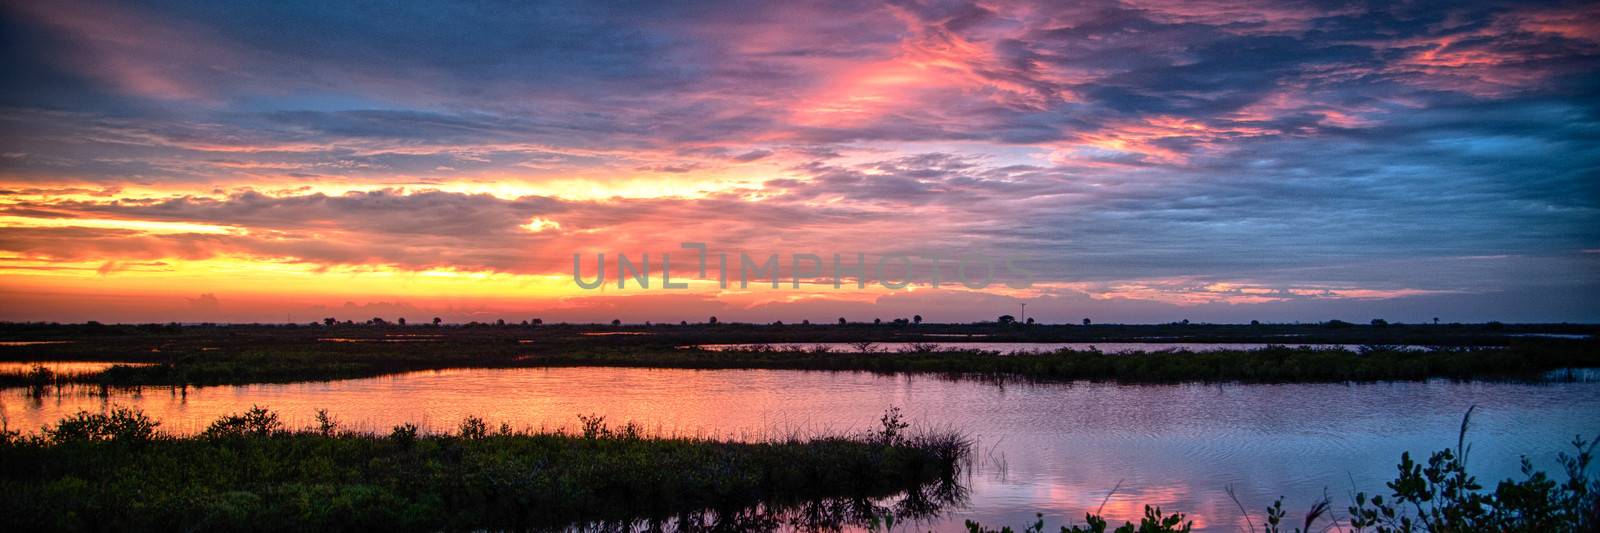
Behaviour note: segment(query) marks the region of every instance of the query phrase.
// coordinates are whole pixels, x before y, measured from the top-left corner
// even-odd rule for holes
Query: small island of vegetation
[[[576,431],[531,432],[467,417],[454,432],[429,434],[408,423],[383,434],[347,431],[323,412],[314,428],[287,429],[273,412],[262,408],[220,418],[196,436],[166,434],[141,412],[119,408],[103,413],[79,413],[29,436],[7,431],[0,438],[0,531],[376,530],[405,531],[554,529],[576,524],[597,524],[611,530],[667,523],[687,528],[768,529],[795,520],[817,527],[863,524],[878,516],[914,517],[932,513],[962,496],[957,480],[971,447],[959,434],[911,433],[896,409],[884,415],[881,428],[863,435],[780,438],[756,443],[646,436],[631,424],[615,428],[599,417],[583,417]]]

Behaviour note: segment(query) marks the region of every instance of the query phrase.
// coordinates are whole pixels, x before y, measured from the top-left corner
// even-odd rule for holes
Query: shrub
[[[596,439],[610,435],[610,431],[605,422],[604,416],[594,415],[578,415],[581,425],[582,436],[587,439]]]
[[[460,436],[464,439],[473,440],[481,439],[487,436],[488,432],[488,428],[486,422],[481,418],[473,416],[468,416],[462,422],[459,429]]]
[[[316,413],[317,428],[316,429],[318,434],[324,436],[333,436],[336,432],[338,427],[338,423],[334,418],[330,416],[326,409],[318,409]]]
[[[909,427],[909,423],[905,422],[899,407],[891,407],[880,419],[880,427],[868,436],[869,440],[883,445],[890,446],[902,444],[905,440],[904,431]]]
[[[1358,493],[1355,498],[1356,505],[1349,507],[1351,526],[1358,531],[1372,530],[1381,533],[1395,533],[1419,531],[1595,531],[1600,528],[1600,500],[1587,470],[1599,439],[1589,441],[1574,439],[1575,455],[1562,454],[1557,458],[1565,471],[1568,481],[1558,484],[1543,472],[1535,471],[1526,456],[1522,460],[1522,470],[1527,479],[1521,481],[1503,480],[1490,492],[1481,492],[1482,487],[1464,467],[1468,448],[1447,449],[1433,453],[1424,466],[1413,461],[1409,454],[1402,454],[1398,477],[1387,485],[1391,491],[1390,499]]]
[[[283,426],[277,414],[265,408],[258,406],[253,407],[244,413],[224,416],[211,424],[201,435],[205,438],[236,438],[248,436],[269,436],[283,431]]]
[[[103,414],[81,411],[58,421],[56,428],[44,428],[43,433],[48,440],[55,443],[102,441],[131,442],[150,441],[155,435],[155,428],[160,423],[152,420],[141,411],[116,406],[108,413]]]
[[[419,432],[419,427],[411,423],[406,423],[394,426],[389,437],[390,439],[403,447],[408,447],[416,442]]]

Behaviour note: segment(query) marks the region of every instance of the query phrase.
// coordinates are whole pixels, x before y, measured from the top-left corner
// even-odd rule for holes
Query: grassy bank
[[[823,351],[806,348],[721,351],[668,348],[610,348],[543,350],[503,357],[423,359],[405,347],[385,347],[394,353],[355,353],[322,347],[269,349],[235,354],[214,353],[188,356],[148,366],[116,366],[100,372],[60,375],[41,369],[0,374],[0,387],[31,387],[42,393],[53,385],[166,386],[289,382],[355,378],[439,368],[472,368],[597,366],[703,369],[776,369],[931,374],[955,378],[1051,382],[1084,380],[1129,383],[1218,382],[1285,383],[1447,379],[1536,380],[1555,369],[1600,367],[1600,352],[1587,346],[1553,347],[1549,345],[1419,350],[1373,347],[1356,350],[1279,346],[1250,350],[1136,352],[1111,354],[1095,351],[1071,350],[1013,355],[981,351],[930,348],[899,352],[853,353]]]
[[[1584,349],[1565,350],[1506,347],[1475,349],[1402,350],[1379,347],[1357,350],[1278,346],[1251,350],[1130,352],[1111,354],[1096,351],[1068,350],[1040,353],[1014,354],[980,351],[947,351],[936,347],[896,352],[858,353],[823,352],[802,347],[737,351],[680,350],[648,353],[561,354],[539,357],[533,363],[556,366],[629,366],[720,369],[741,368],[859,371],[890,373],[925,373],[964,378],[1057,381],[1091,380],[1130,383],[1163,383],[1197,381],[1280,382],[1328,382],[1439,379],[1535,379],[1552,369],[1600,366],[1600,353]]]
[[[355,378],[431,369],[483,367],[610,366],[712,369],[745,368],[923,373],[967,377],[1045,381],[1098,380],[1134,383],[1158,383],[1188,381],[1327,382],[1430,379],[1534,379],[1553,369],[1600,366],[1600,340],[1502,336],[1495,345],[1435,345],[1425,350],[1395,349],[1379,343],[1352,350],[1281,346],[1264,349],[1196,352],[1107,353],[1068,350],[1019,356],[942,347],[932,331],[956,326],[933,325],[884,327],[860,326],[659,326],[632,328],[565,326],[205,326],[29,326],[9,325],[0,330],[10,337],[37,339],[38,344],[0,345],[0,361],[108,361],[144,364],[73,375],[57,375],[25,369],[0,373],[0,387],[48,387],[59,382],[113,386],[269,383]],[[711,352],[684,346],[776,337],[801,339],[808,332],[827,340],[852,332],[862,343],[880,337],[920,342],[911,350],[852,354],[817,349],[806,343],[773,344],[787,348]],[[1450,342],[1486,334],[1476,329],[1450,334],[1450,326],[1388,326],[1357,335],[1344,327],[1327,330],[1339,339],[1402,338],[1417,341],[1423,333],[1391,333],[1396,330],[1434,331]],[[1240,332],[1252,326],[1175,326],[1160,330],[1193,329],[1196,336],[1182,341],[1283,342],[1278,329],[1266,329],[1253,339]],[[1018,327],[964,326],[971,335],[1018,335]],[[1129,335],[1131,326],[1106,326],[1110,340]]]
[[[117,409],[106,415],[80,413],[35,436],[6,435],[0,451],[0,530],[445,530],[559,527],[574,523],[647,523],[652,520],[733,527],[805,517],[855,524],[883,514],[927,514],[960,495],[954,481],[969,449],[965,440],[953,435],[907,435],[896,414],[886,415],[884,428],[867,435],[755,443],[643,437],[631,426],[609,427],[603,419],[585,418],[578,432],[536,433],[494,427],[471,417],[451,434],[420,434],[414,426],[399,426],[387,435],[346,432],[328,419],[315,428],[287,431],[270,411],[256,410],[220,419],[201,435],[182,438],[157,432],[156,424],[137,412]],[[904,493],[893,509],[873,500]]]

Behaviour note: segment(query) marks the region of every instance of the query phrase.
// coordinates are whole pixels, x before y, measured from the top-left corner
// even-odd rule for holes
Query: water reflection
[[[891,517],[895,524],[926,527],[938,523],[949,509],[962,507],[967,502],[967,490],[958,479],[943,479],[923,484],[889,498],[852,497],[819,499],[796,503],[767,503],[741,508],[692,512],[638,519],[599,521],[573,525],[570,529],[586,532],[641,531],[833,531],[868,529],[877,523],[881,529],[886,517]]]
[[[123,391],[96,396],[96,388],[68,389],[33,400],[22,388],[0,391],[7,425],[27,431],[81,409],[96,410],[117,404],[139,407],[163,422],[162,430],[195,433],[217,417],[259,404],[280,412],[289,426],[310,426],[319,407],[357,429],[381,430],[408,420],[438,430],[451,430],[467,414],[533,429],[571,427],[579,414],[599,414],[616,423],[636,421],[649,433],[754,440],[798,434],[852,433],[873,428],[886,407],[903,406],[914,428],[955,429],[978,441],[968,500],[916,530],[961,531],[962,520],[973,519],[996,526],[1031,524],[1035,512],[1045,513],[1049,531],[1105,503],[1104,513],[1113,520],[1136,520],[1146,503],[1190,514],[1204,530],[1231,531],[1242,519],[1223,489],[1233,484],[1246,507],[1259,510],[1281,495],[1293,514],[1329,493],[1342,510],[1352,489],[1381,491],[1402,451],[1418,454],[1453,446],[1461,415],[1474,404],[1472,470],[1485,485],[1516,475],[1522,453],[1547,471],[1574,436],[1600,433],[1600,382],[1542,384],[1422,382],[1351,384],[1217,385],[1007,384],[847,372],[601,368],[518,368],[432,371],[336,382]]]
[[[66,361],[38,361],[36,362],[0,362],[0,373],[27,373],[41,367],[56,375],[74,375],[98,373],[114,366],[148,366],[155,363],[125,362]]]

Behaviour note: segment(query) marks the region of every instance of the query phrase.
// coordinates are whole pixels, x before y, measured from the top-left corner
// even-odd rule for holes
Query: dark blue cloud
[[[687,2],[262,3],[157,2],[5,5],[0,11],[0,57],[9,67],[0,92],[0,177],[8,189],[136,186],[195,191],[328,183],[383,188],[396,183],[634,179],[636,173],[690,178],[736,174],[747,181],[687,198],[529,205],[520,200],[437,192],[167,199],[168,204],[11,205],[17,216],[72,212],[305,230],[274,221],[289,212],[320,217],[367,236],[412,229],[433,239],[419,251],[480,267],[515,270],[536,238],[514,228],[536,214],[589,229],[612,230],[605,216],[695,227],[694,212],[741,218],[730,237],[763,238],[761,223],[915,236],[895,244],[914,252],[930,247],[930,236],[889,227],[926,214],[919,229],[964,246],[1026,251],[1056,280],[1108,283],[1135,278],[1245,279],[1287,286],[1323,283],[1485,293],[1534,287],[1524,273],[1582,273],[1571,255],[1600,247],[1600,20],[1585,3],[1457,2],[1425,3],[1261,2],[1203,10],[1177,2],[1014,3],[1010,2]],[[344,253],[305,237],[303,256],[335,262],[377,257],[407,265],[436,264],[399,246]],[[1442,265],[1472,257],[1513,257],[1502,266],[1461,273]],[[280,248],[259,239],[227,245],[261,253]],[[56,233],[40,230],[13,240],[40,246]],[[423,213],[410,221],[384,215],[390,210]],[[1570,282],[1578,291],[1597,286],[1592,276]]]

